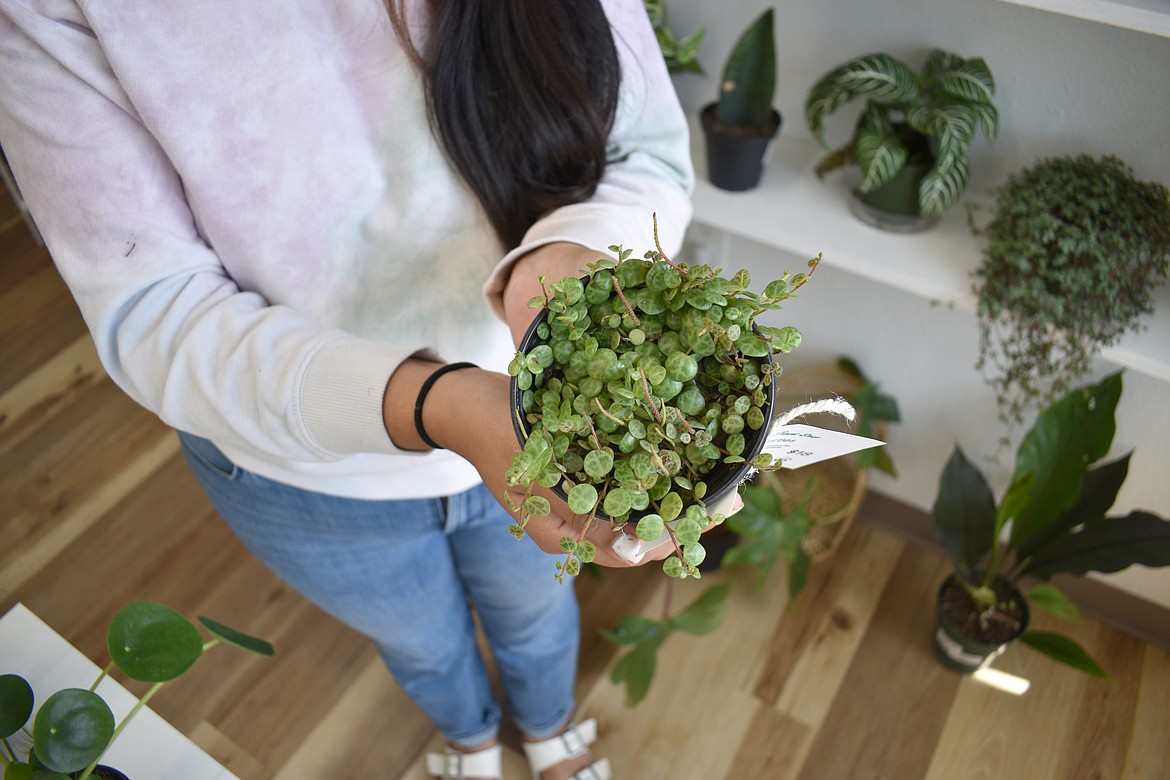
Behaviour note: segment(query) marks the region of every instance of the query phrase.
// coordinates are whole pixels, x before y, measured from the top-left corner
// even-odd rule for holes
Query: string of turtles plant
[[[761,295],[750,291],[750,274],[743,269],[727,279],[720,267],[675,263],[661,249],[654,220],[655,246],[640,259],[619,244],[609,247],[614,254],[589,265],[582,275],[551,282],[541,276],[542,294],[529,301],[529,307],[543,309],[534,324],[535,339],[526,339],[508,368],[519,396],[517,420],[525,438],[505,475],[508,484],[524,489],[518,500],[508,493],[504,502],[518,518],[509,531],[519,539],[531,518],[550,514],[551,503],[536,491],[538,486],[561,493],[573,513],[585,517],[576,535],[561,537],[565,560],[556,562],[557,580],[576,575],[597,551],[584,537],[597,522],[609,522],[615,530],[635,520],[637,537],[651,542],[667,532],[676,551],[662,563],[665,574],[676,578],[700,577],[697,567],[707,554],[699,540],[703,530],[726,519],[705,504],[711,471],[721,464],[731,469],[771,469],[773,457],[748,444],[767,434],[769,386],[781,370],[772,355],[794,350],[803,338],[797,328],[757,325],[756,318],[794,295],[816,269],[820,255],[808,262],[808,272],[786,273],[765,286]]]

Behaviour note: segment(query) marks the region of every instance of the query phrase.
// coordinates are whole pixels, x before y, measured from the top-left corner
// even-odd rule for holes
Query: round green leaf
[[[31,687],[25,679],[15,674],[0,675],[0,739],[6,738],[19,731],[28,720],[32,713],[34,704],[34,695]]]
[[[598,480],[609,473],[613,467],[614,461],[614,455],[612,450],[605,449],[603,450],[594,450],[588,453],[584,459],[584,468],[586,473],[590,476]]]
[[[698,542],[694,542],[685,546],[683,550],[683,558],[684,562],[687,566],[694,567],[702,563],[705,559],[706,555],[706,551],[702,544]]]
[[[567,495],[567,502],[570,510],[576,514],[588,514],[592,512],[598,501],[598,492],[592,484],[582,483],[572,486]]]
[[[607,493],[604,502],[604,510],[606,514],[612,518],[621,516],[626,514],[630,511],[634,498],[630,491],[623,488],[618,488]]]
[[[701,534],[701,527],[697,521],[689,517],[685,517],[679,521],[675,527],[675,534],[680,544],[685,545],[693,544],[697,542]]]
[[[55,772],[68,773],[83,769],[98,758],[105,750],[112,738],[115,726],[114,717],[108,706],[99,695],[83,689],[72,688],[59,691],[48,698],[41,707],[34,721],[33,734],[36,754],[44,765]]]
[[[664,560],[663,565],[663,570],[666,575],[673,577],[685,577],[685,568],[683,563],[676,556],[672,556]]]
[[[523,508],[529,515],[537,517],[543,517],[549,515],[551,511],[551,504],[547,499],[541,496],[532,495],[525,499],[523,503]]]
[[[274,648],[270,642],[245,634],[204,616],[198,616],[198,621],[214,635],[231,644],[241,648],[261,655],[274,656]]]
[[[654,514],[649,514],[642,517],[638,522],[636,528],[636,533],[639,538],[645,541],[654,541],[662,534],[665,527],[663,519],[660,515]]]
[[[171,608],[154,602],[140,601],[128,605],[120,610],[111,621],[107,634],[107,646],[111,658],[120,670],[133,679],[145,682],[165,682],[181,676],[202,654],[203,638],[196,626]]]
[[[662,500],[659,505],[659,510],[661,515],[665,521],[671,521],[678,517],[681,513],[683,509],[683,502],[678,493],[670,492]]]

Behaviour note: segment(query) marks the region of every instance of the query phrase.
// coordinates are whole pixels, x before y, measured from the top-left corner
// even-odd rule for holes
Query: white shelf
[[[1170,0],[1000,0],[1008,3],[1019,5],[1165,37],[1170,37]]]
[[[693,199],[696,221],[802,257],[824,254],[822,263],[927,299],[974,311],[976,298],[972,288],[972,272],[981,260],[981,241],[971,234],[962,202],[950,210],[934,227],[917,234],[897,234],[875,229],[849,213],[847,173],[837,171],[820,181],[812,170],[823,152],[810,140],[780,136],[776,140],[760,185],[754,190],[737,193],[717,189],[706,179],[706,157],[701,129],[692,125],[692,149],[697,178]],[[1119,345],[1102,351],[1102,358],[1170,383],[1170,290],[1164,285],[1158,290],[1155,310],[1144,331],[1128,335]]]

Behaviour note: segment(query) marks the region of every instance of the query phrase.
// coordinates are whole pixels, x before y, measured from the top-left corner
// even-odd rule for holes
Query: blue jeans
[[[579,641],[578,609],[573,587],[554,581],[554,560],[529,540],[517,541],[507,532],[510,516],[483,486],[446,498],[376,501],[332,497],[277,483],[236,467],[210,441],[180,432],[182,450],[209,498],[243,544],[279,577],[325,611],[372,639],[395,679],[450,742],[470,747],[496,736],[502,710],[492,697],[487,670],[476,643],[472,609],[477,612],[496,664],[511,716],[524,733],[539,739],[553,735],[573,710]]]

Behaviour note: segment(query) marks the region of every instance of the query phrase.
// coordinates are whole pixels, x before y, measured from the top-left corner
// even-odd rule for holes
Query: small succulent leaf
[[[1109,676],[1082,646],[1066,636],[1049,632],[1027,631],[1020,638],[1026,645],[1059,662],[1094,676],[1107,679]]]
[[[1148,512],[1136,510],[1124,516],[1107,518],[1057,538],[1036,552],[1022,569],[1022,574],[1046,580],[1057,573],[1082,574],[1091,571],[1106,573],[1116,572],[1135,564],[1156,568],[1170,565],[1170,521]]]
[[[273,645],[265,640],[248,635],[204,616],[198,616],[198,621],[214,635],[227,642],[242,649],[265,656],[273,656],[275,652]]]
[[[903,166],[909,154],[897,136],[888,136],[866,131],[859,131],[857,143],[857,161],[863,176],[857,188],[862,192],[869,192],[891,180]]]
[[[583,515],[592,513],[598,502],[599,495],[595,486],[588,483],[579,483],[569,490],[567,497],[568,506],[573,513]]]
[[[533,495],[527,497],[522,504],[523,508],[528,515],[535,517],[545,517],[551,513],[551,505],[549,501],[542,496]]]
[[[1040,608],[1069,623],[1079,624],[1082,619],[1079,608],[1058,588],[1050,583],[1041,583],[1028,591],[1027,596],[1029,603]]]
[[[920,99],[917,75],[905,64],[884,53],[874,53],[857,58],[831,70],[813,85],[806,97],[805,106],[806,123],[817,139],[828,149],[823,126],[824,118],[844,104],[861,95],[868,95],[903,107],[915,104]]]
[[[1088,470],[1085,474],[1080,493],[1072,506],[1058,517],[1055,522],[1038,532],[1018,547],[1017,557],[1021,559],[1029,558],[1050,541],[1082,525],[1102,521],[1114,503],[1122,485],[1127,477],[1131,453],[1108,463]]]
[[[27,722],[33,711],[34,705],[34,693],[28,682],[21,676],[14,674],[0,675],[0,739],[4,739],[18,732]]]
[[[138,601],[123,607],[112,619],[107,632],[107,648],[114,663],[126,674],[133,679],[145,682],[165,682],[180,676],[196,662],[203,650],[203,638],[194,624],[171,608],[154,602]]]
[[[1017,450],[1015,474],[1034,471],[1036,476],[1027,504],[1020,510],[1012,526],[1011,544],[1017,548],[1058,519],[1063,512],[1074,503],[1081,490],[1083,478],[1089,466],[1107,454],[1115,432],[1114,414],[1122,389],[1121,373],[1117,372],[1094,385],[1075,389],[1039,413],[1031,429],[1026,433]]]
[[[711,633],[723,622],[727,613],[726,602],[731,590],[732,582],[726,582],[709,587],[682,611],[669,619],[669,624],[673,627],[694,635],[701,635]]]
[[[653,679],[656,667],[656,654],[662,640],[637,645],[617,662],[611,672],[611,681],[616,684],[626,684],[626,707],[634,707],[645,698]]]
[[[962,567],[975,568],[991,547],[994,539],[995,523],[997,511],[994,496],[985,478],[965,456],[957,445],[942,473],[938,493],[932,511],[933,524],[935,535],[943,546]]]
[[[58,691],[48,698],[39,709],[33,724],[33,740],[37,757],[48,769],[65,774],[81,770],[100,757],[111,741],[115,726],[114,716],[105,701],[95,693],[83,689],[71,688]]]

